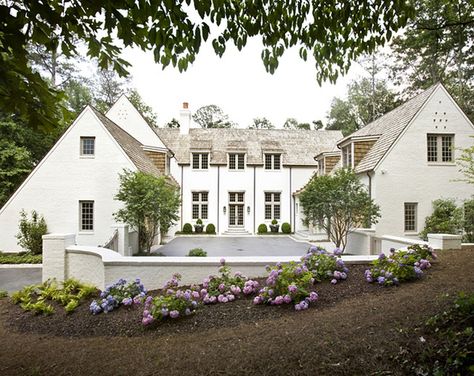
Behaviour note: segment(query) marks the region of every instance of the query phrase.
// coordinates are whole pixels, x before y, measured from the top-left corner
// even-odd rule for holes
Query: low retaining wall
[[[120,278],[131,279],[140,278],[148,289],[154,289],[161,288],[174,273],[180,273],[182,277],[181,283],[186,284],[199,283],[210,274],[216,274],[220,264],[220,257],[158,257],[154,256],[146,257],[125,257],[114,251],[102,248],[79,246],[74,245],[74,235],[45,235],[43,239],[43,281],[52,278],[63,280],[73,278],[96,285],[100,290],[115,282]],[[251,278],[267,276],[265,266],[283,262],[299,261],[300,257],[276,257],[272,256],[262,257],[226,257],[226,264],[230,266],[234,272],[238,271]],[[361,263],[368,263],[376,258],[376,256],[343,256],[343,260],[348,264]]]

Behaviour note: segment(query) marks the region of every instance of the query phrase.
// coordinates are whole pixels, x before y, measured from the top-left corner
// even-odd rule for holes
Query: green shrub
[[[278,224],[278,221],[275,219],[274,218],[271,222],[272,225],[274,225]]]
[[[291,232],[291,225],[289,223],[285,222],[282,225],[281,229],[283,233],[288,234],[292,233]]]
[[[464,220],[463,224],[464,234],[463,241],[470,243],[474,242],[474,198],[464,203]]]
[[[209,234],[216,234],[216,230],[214,224],[211,223],[206,226],[206,233]]]
[[[189,251],[188,256],[193,257],[206,257],[208,253],[201,248],[194,248]]]
[[[0,264],[42,264],[42,254],[34,255],[28,252],[12,253],[4,253],[0,252]]]
[[[427,233],[438,233],[457,234],[461,232],[462,226],[462,210],[456,206],[454,199],[439,199],[434,201],[433,202],[433,214],[425,218],[425,227],[420,233],[420,237],[427,241]]]
[[[16,236],[18,240],[18,244],[23,248],[29,251],[34,254],[42,254],[42,236],[47,233],[47,226],[43,216],[40,216],[34,209],[31,213],[31,219],[29,219],[25,211],[23,209],[20,213],[19,232]]]
[[[203,224],[202,219],[197,219],[196,224],[198,225],[202,225]]]
[[[0,290],[0,299],[2,299],[8,297],[8,292],[3,290]]]
[[[191,234],[193,230],[192,225],[189,223],[185,223],[183,227],[182,232],[185,234]]]
[[[259,234],[263,234],[268,232],[268,229],[266,224],[260,224],[258,227],[258,232]]]

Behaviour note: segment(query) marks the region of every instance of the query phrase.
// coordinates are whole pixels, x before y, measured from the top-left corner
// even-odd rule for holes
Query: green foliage
[[[263,118],[254,118],[252,124],[247,128],[252,129],[273,129],[276,127],[271,123],[272,122],[265,117],[261,117]]]
[[[3,290],[0,290],[0,299],[2,299],[8,297],[8,292]]]
[[[206,226],[206,233],[209,234],[216,234],[216,229],[214,224],[210,223]]]
[[[140,113],[148,123],[150,125],[156,127],[157,125],[157,116],[153,109],[145,103],[136,89],[133,89],[129,91],[127,96],[130,101]]]
[[[119,175],[120,185],[119,191],[116,195],[114,199],[124,202],[124,207],[113,214],[116,219],[125,223],[138,230],[139,236],[140,250],[145,250],[150,252],[159,227],[162,234],[166,233],[171,225],[178,219],[177,213],[180,202],[179,193],[175,186],[171,185],[165,177],[159,177],[139,171],[135,172],[124,170],[124,173]]]
[[[278,224],[278,220],[277,219],[273,219],[271,222],[272,225],[274,225]]]
[[[28,252],[12,253],[6,253],[0,252],[0,264],[42,264],[42,254],[35,255]]]
[[[464,179],[460,180],[474,185],[474,144],[472,146],[462,150],[462,154],[457,160],[460,169],[458,170],[464,175]]]
[[[191,234],[193,230],[193,228],[191,224],[189,223],[185,223],[183,227],[182,232],[186,234]]]
[[[348,232],[353,228],[362,224],[369,224],[376,223],[378,217],[380,217],[380,212],[379,208],[370,197],[365,186],[362,184],[353,171],[345,169],[340,169],[333,175],[314,176],[307,185],[305,189],[300,196],[300,201],[306,218],[306,222],[316,224],[325,229],[329,235],[331,241],[335,243],[336,247],[344,250],[346,245]]]
[[[290,234],[291,232],[291,225],[289,223],[285,222],[284,222],[281,227],[282,232],[286,234]]]
[[[203,248],[195,248],[190,250],[187,256],[194,257],[205,257],[207,256],[207,252],[202,249]]]
[[[16,236],[19,245],[33,254],[42,254],[42,236],[47,233],[47,226],[43,216],[40,216],[34,209],[31,213],[31,219],[29,219],[25,211],[23,209],[20,213],[19,232]]]
[[[283,126],[284,129],[296,129],[311,130],[311,124],[307,123],[300,123],[294,118],[287,118]],[[319,121],[313,121],[314,128],[315,130],[320,129],[323,127],[321,120],[317,120]]]
[[[167,128],[180,128],[180,125],[178,120],[174,118],[173,118],[167,123],[166,123],[164,127]]]
[[[203,224],[202,219],[197,219],[196,224],[198,225],[202,225]]]
[[[454,199],[439,199],[434,201],[433,202],[433,213],[425,219],[425,227],[420,233],[420,237],[425,240],[427,240],[427,233],[438,233],[457,234],[461,232],[462,228],[463,218],[462,220],[463,214],[462,209],[457,207]]]
[[[221,108],[215,105],[209,105],[199,108],[192,116],[193,120],[197,123],[203,128],[231,128],[234,124],[229,120],[228,115],[224,114]]]
[[[47,302],[55,301],[64,306],[67,313],[74,311],[79,305],[83,301],[92,295],[96,294],[97,290],[94,286],[81,283],[73,279],[69,279],[60,284],[53,280],[49,280],[41,284],[27,286],[21,290],[13,293],[11,297],[14,304],[19,304],[21,308],[27,311],[32,311],[38,314],[43,314],[48,315],[54,312],[54,308]]]
[[[263,234],[268,232],[268,228],[267,225],[262,223],[258,227],[258,232],[259,234]]]
[[[464,217],[463,226],[464,234],[464,238],[463,240],[470,243],[474,242],[474,198],[472,198],[472,199],[465,202],[464,205]]]

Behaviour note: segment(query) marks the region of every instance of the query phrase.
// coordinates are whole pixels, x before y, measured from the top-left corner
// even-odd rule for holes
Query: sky
[[[161,65],[154,63],[152,53],[133,49],[124,50],[123,57],[133,65],[130,69],[132,77],[130,86],[136,88],[146,103],[153,107],[158,116],[158,124],[162,126],[174,117],[179,119],[179,112],[183,102],[188,102],[192,113],[202,106],[213,104],[218,106],[235,122],[242,128],[249,126],[255,117],[266,117],[279,129],[288,117],[294,117],[300,122],[310,122],[314,120],[322,120],[325,125],[333,96],[344,97],[346,93],[346,86],[352,80],[367,74],[358,63],[354,63],[346,77],[339,78],[336,84],[325,83],[320,87],[316,80],[316,68],[309,58],[306,62],[299,58],[297,47],[287,50],[281,60],[278,68],[274,74],[267,73],[260,57],[262,46],[258,39],[250,39],[242,51],[238,51],[232,44],[228,44],[225,54],[222,58],[218,58],[209,42],[202,47],[193,64],[183,73],[179,73],[178,69],[170,66],[163,70]]]

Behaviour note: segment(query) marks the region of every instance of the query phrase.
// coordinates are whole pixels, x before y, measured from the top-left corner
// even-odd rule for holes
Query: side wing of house
[[[415,236],[423,229],[425,218],[432,213],[432,201],[441,198],[454,198],[460,204],[474,194],[473,186],[456,180],[462,177],[455,161],[460,155],[460,150],[473,144],[474,127],[443,86],[439,84],[423,106],[374,168],[372,180],[372,188],[373,196],[381,208],[382,218],[376,226],[377,234],[388,234],[402,236]]]
[[[15,251],[19,250],[15,236],[18,232],[19,213],[22,209],[28,212],[35,210],[44,216],[48,226],[48,232],[63,233],[77,233],[77,244],[100,245],[106,243],[112,232],[110,226],[114,223],[112,214],[121,206],[114,198],[119,186],[118,175],[125,168],[132,170],[138,169],[100,121],[92,108],[87,107],[76,120],[0,211],[0,251]]]

